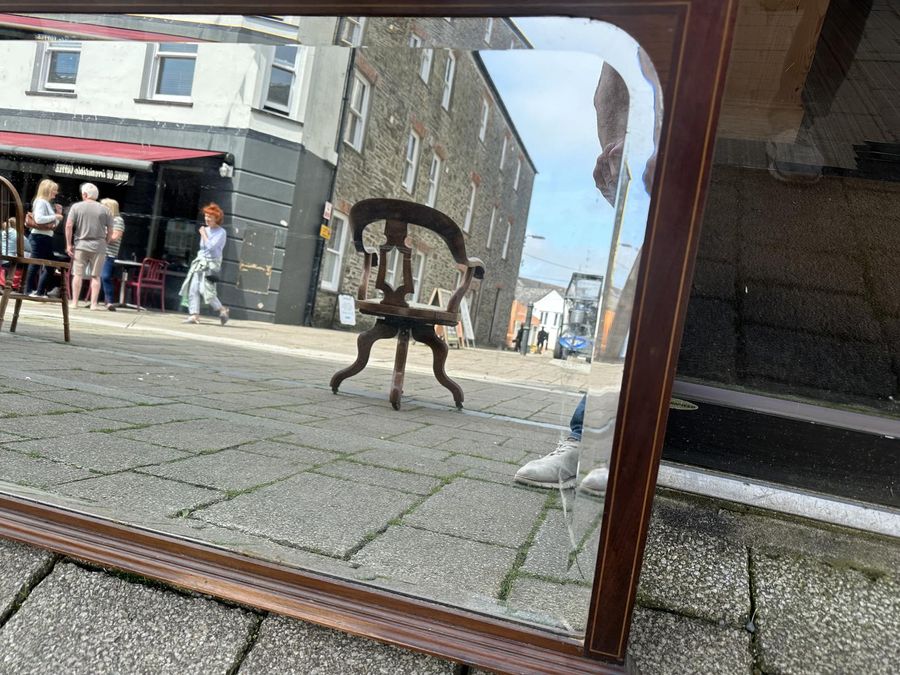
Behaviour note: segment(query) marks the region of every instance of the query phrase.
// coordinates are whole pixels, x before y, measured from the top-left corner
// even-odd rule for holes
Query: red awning
[[[224,155],[223,152],[89,139],[82,139],[59,136],[0,131],[0,153],[17,154],[61,161],[75,161],[106,166],[149,171],[154,163]]]
[[[37,32],[60,34],[66,36],[94,38],[106,40],[125,40],[151,42],[202,42],[202,40],[175,35],[99,25],[53,19],[28,15],[0,13],[0,26],[16,27]]]

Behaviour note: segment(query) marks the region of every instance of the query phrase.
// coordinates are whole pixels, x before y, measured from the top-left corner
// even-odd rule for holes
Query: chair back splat
[[[329,385],[336,394],[342,381],[362,371],[367,364],[374,341],[397,336],[398,341],[389,399],[395,409],[399,409],[410,336],[432,348],[435,378],[452,393],[457,408],[462,408],[463,394],[461,387],[447,376],[444,367],[449,347],[435,332],[435,325],[455,326],[459,320],[459,306],[473,279],[482,279],[486,271],[481,260],[467,257],[463,233],[450,217],[428,206],[402,200],[376,198],[359,201],[350,211],[349,218],[355,249],[364,256],[362,276],[357,295],[357,308],[360,313],[377,317],[375,326],[359,335],[357,359],[352,365],[334,374]],[[459,285],[452,294],[447,308],[410,304],[405,297],[415,292],[412,270],[412,249],[407,242],[409,224],[420,226],[437,234],[447,246],[455,263],[463,272]],[[376,250],[366,248],[363,237],[366,226],[385,220],[384,241]],[[401,256],[402,281],[396,287],[387,281],[387,259],[392,250]],[[375,289],[382,292],[383,298],[368,298],[371,269],[376,268]]]

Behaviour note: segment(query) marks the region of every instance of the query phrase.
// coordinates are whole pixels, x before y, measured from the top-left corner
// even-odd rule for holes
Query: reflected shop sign
[[[112,182],[127,185],[133,185],[134,178],[132,173],[125,170],[113,168],[96,168],[78,164],[62,163],[56,163],[52,165],[52,173],[63,176],[81,179],[108,182]]]

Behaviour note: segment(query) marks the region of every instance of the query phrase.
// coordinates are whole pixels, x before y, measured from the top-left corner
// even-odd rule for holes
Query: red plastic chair
[[[138,309],[142,309],[141,303],[144,290],[158,290],[160,295],[161,311],[165,312],[165,281],[168,264],[166,261],[144,257],[136,280],[129,280],[126,287],[132,289],[132,296]]]

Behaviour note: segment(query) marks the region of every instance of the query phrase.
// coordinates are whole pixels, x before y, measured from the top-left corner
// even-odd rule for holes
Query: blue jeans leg
[[[586,402],[586,395],[584,395],[575,410],[570,421],[570,437],[579,440],[581,439],[583,428],[584,415]]]
[[[30,265],[26,273],[25,288],[25,292],[28,293],[35,290],[40,294],[44,294],[48,272],[48,268],[37,265]],[[29,234],[29,240],[32,251],[31,255],[36,258],[45,259],[53,259],[53,237],[44,235]]]
[[[106,256],[104,264],[101,273],[101,278],[104,300],[105,304],[115,304],[117,301],[114,296],[114,285],[113,281],[114,275],[114,257]]]

